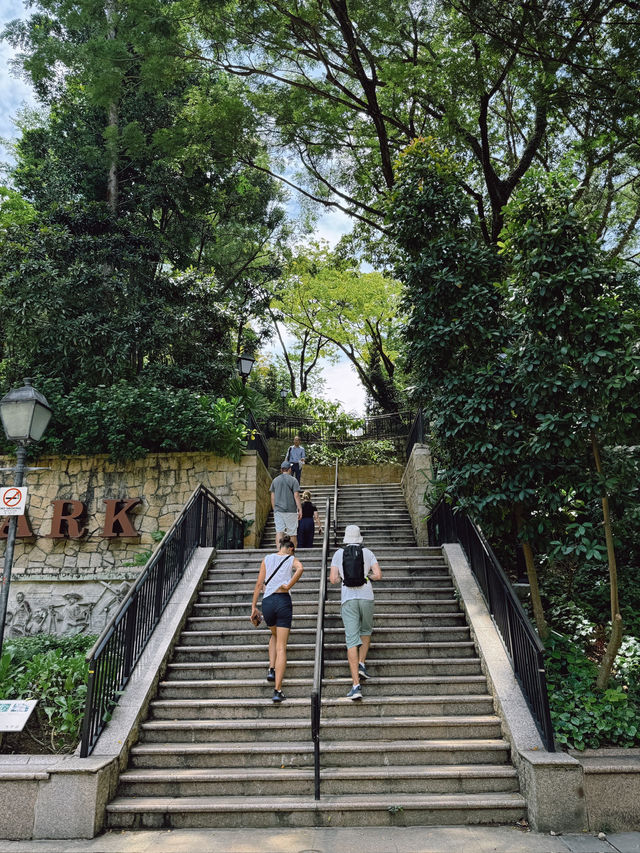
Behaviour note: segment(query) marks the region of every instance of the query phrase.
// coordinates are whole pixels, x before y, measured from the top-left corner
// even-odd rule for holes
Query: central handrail
[[[334,487],[333,510],[333,522],[334,544],[337,544],[338,528],[337,530],[338,520],[338,513],[337,509],[338,501],[338,472],[339,458],[336,456],[335,464]]]
[[[429,541],[430,545],[441,545],[446,542],[458,542],[463,548],[472,571],[481,589],[491,616],[504,644],[515,674],[547,750],[555,752],[554,736],[549,705],[544,662],[544,646],[524,610],[505,572],[481,531],[461,507],[453,507],[442,498],[432,510],[428,520]]]
[[[327,583],[327,567],[329,548],[329,534],[331,515],[330,499],[326,498],[325,522],[322,551],[316,630],[313,684],[311,696],[311,725],[314,750],[314,796],[316,800],[320,800],[320,718],[322,683],[324,668],[324,619]]]

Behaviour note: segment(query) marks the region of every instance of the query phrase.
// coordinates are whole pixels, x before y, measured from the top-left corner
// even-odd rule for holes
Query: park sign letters
[[[53,506],[53,513],[49,534],[39,534],[51,539],[81,539],[87,531],[85,524],[86,516],[86,505],[82,501],[59,499],[51,502]],[[123,499],[105,499],[105,517],[101,537],[108,539],[119,537],[139,537],[127,513],[142,502],[140,498],[125,498]],[[35,536],[26,515],[18,515],[16,538],[31,538]],[[9,520],[0,525],[0,540],[7,538]],[[6,515],[0,507],[0,516]]]

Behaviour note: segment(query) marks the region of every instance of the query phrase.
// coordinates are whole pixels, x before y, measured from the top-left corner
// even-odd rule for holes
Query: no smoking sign
[[[0,516],[24,515],[27,497],[27,487],[20,487],[13,486],[0,488]]]

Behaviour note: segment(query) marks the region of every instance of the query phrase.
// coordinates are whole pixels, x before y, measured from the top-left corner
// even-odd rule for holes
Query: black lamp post
[[[23,387],[9,392],[0,401],[0,417],[7,439],[17,444],[17,458],[14,470],[14,485],[18,487],[23,485],[27,445],[41,440],[51,417],[51,409],[45,397],[32,387],[30,378],[25,378]],[[14,515],[10,518],[5,551],[4,570],[0,595],[0,651],[3,642],[10,583],[18,517]]]
[[[282,413],[284,416],[285,410],[285,402],[288,394],[288,390],[284,387],[280,390],[280,394],[282,402]]]
[[[239,355],[237,358],[237,366],[238,372],[242,379],[243,384],[246,384],[247,379],[255,362],[255,359],[247,355]]]

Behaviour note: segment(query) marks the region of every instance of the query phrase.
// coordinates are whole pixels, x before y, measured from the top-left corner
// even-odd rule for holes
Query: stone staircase
[[[314,801],[313,754],[310,725],[310,707],[321,547],[297,551],[306,571],[294,590],[294,621],[288,648],[288,666],[283,688],[288,700],[278,706],[271,703],[272,685],[266,682],[268,631],[251,627],[248,618],[251,595],[261,557],[273,549],[275,530],[267,526],[265,549],[220,552],[186,626],[121,780],[116,799],[107,807],[110,828],[404,825],[430,825],[513,822],[527,814],[501,728],[440,550],[416,547],[403,496],[398,486],[344,486],[339,492],[339,542],[345,525],[357,522],[383,569],[383,579],[376,584],[375,628],[367,665],[373,678],[363,684],[364,699],[359,704],[344,698],[350,686],[339,607],[340,588],[329,588],[325,626],[326,647],[321,720],[321,801]],[[316,487],[311,492],[322,514],[326,495],[333,496],[333,489]]]

